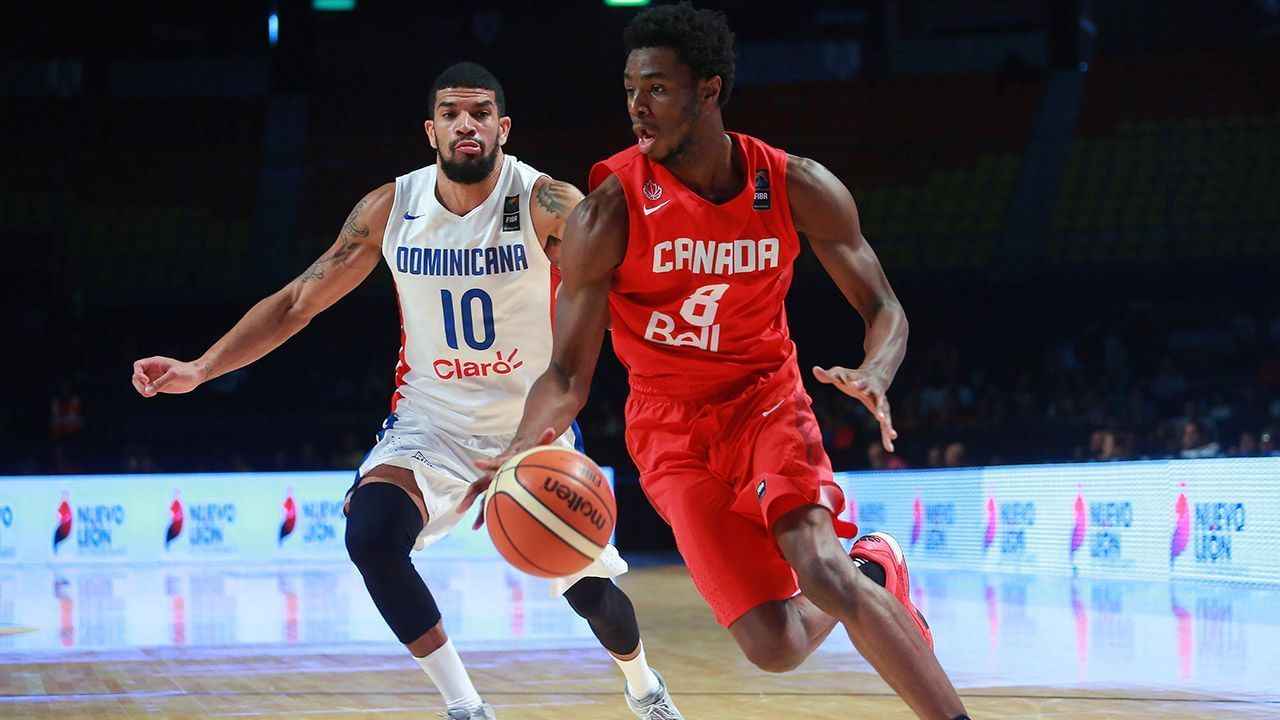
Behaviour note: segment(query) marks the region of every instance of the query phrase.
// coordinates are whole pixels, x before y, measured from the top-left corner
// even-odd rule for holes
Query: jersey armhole
[[[381,248],[383,256],[387,258],[388,244],[392,242],[393,234],[398,234],[402,220],[400,216],[400,204],[402,197],[402,177],[397,177],[393,183],[393,197],[382,239]]]

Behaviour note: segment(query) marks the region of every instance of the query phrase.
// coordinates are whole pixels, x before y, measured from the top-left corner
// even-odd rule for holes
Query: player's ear
[[[722,87],[722,78],[718,75],[702,80],[700,99],[718,103]]]
[[[434,132],[434,121],[429,119],[424,122],[424,128],[430,144],[433,149],[439,149]]]
[[[498,142],[500,146],[505,145],[511,129],[511,118],[507,116],[504,116],[499,119],[499,125]]]

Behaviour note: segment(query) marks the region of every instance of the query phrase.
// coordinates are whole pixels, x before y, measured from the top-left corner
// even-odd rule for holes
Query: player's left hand
[[[492,459],[475,461],[475,466],[485,473],[473,482],[456,508],[456,513],[465,514],[480,495],[484,493],[492,483],[496,472],[511,457],[530,448],[551,443],[555,440],[556,434],[553,428],[547,428],[532,442],[516,437],[504,451]],[[484,523],[484,513],[482,508],[473,524],[472,530],[478,530]]]
[[[893,442],[898,436],[892,424],[890,408],[887,398],[888,380],[878,374],[860,369],[852,369],[836,366],[826,369],[815,366],[813,370],[814,376],[821,382],[834,385],[846,394],[859,400],[875,417],[880,426],[882,445],[887,452],[894,452]]]

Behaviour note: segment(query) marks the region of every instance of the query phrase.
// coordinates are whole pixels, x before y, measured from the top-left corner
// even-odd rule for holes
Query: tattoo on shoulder
[[[369,226],[362,220],[361,213],[367,203],[362,199],[351,212],[344,224],[343,229],[337,242],[327,253],[313,263],[300,277],[301,282],[324,279],[326,267],[336,263],[340,263],[350,256],[355,250],[355,242],[353,238],[363,238],[369,235]]]
[[[361,213],[367,203],[363,198],[353,209],[344,223],[343,228],[343,234],[352,237],[362,238],[369,236],[369,228],[366,222],[362,222]]]
[[[535,197],[537,202],[544,210],[553,215],[561,218],[566,217],[569,211],[575,203],[575,193],[568,184],[560,181],[551,180],[540,185],[536,190]]]

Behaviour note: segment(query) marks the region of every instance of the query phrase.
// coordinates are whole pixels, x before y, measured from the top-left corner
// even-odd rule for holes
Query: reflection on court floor
[[[234,566],[219,564],[133,568],[94,566],[26,567],[0,569],[0,625],[35,627],[35,632],[0,635],[0,654],[58,650],[115,650],[150,647],[205,647],[252,646],[255,654],[339,646],[346,650],[380,652],[399,647],[370,600],[357,571],[348,563],[329,563]],[[419,562],[419,568],[440,605],[446,627],[463,650],[571,648],[596,645],[588,627],[559,598],[551,597],[549,581],[524,575],[501,562],[452,561]]]
[[[1186,581],[1162,582],[920,570],[911,574],[914,600],[934,628],[939,658],[959,687],[1044,686],[1067,688],[1155,688],[1243,698],[1280,697],[1280,588]],[[847,638],[832,638],[823,646],[821,652],[847,652]]]
[[[1218,707],[1230,717],[1280,716],[1280,588],[1188,582],[1143,582],[920,569],[912,574],[915,599],[934,627],[939,659],[984,716],[1035,717],[1049,703],[1084,702],[1059,717],[1102,717],[1083,711],[1110,700],[1147,716],[1200,717]],[[139,702],[130,692],[86,695],[89,679],[113,672],[117,662],[150,661],[157,673],[174,660],[214,663],[228,686],[215,694],[224,705],[235,694],[237,712],[258,709],[253,692],[239,696],[235,678],[262,675],[271,688],[306,665],[360,676],[350,688],[378,687],[384,675],[394,694],[348,697],[363,713],[402,705],[410,695],[422,710],[432,707],[433,697],[375,611],[354,568],[343,562],[246,566],[215,564],[143,568],[21,567],[0,570],[0,628],[35,627],[33,632],[0,634],[0,668],[42,680],[40,693],[10,686],[0,701],[16,709],[57,704],[72,716],[105,697]],[[594,716],[596,705],[614,710],[617,675],[586,626],[560,599],[551,597],[548,582],[522,575],[499,561],[423,561],[419,566],[436,596],[450,632],[497,703],[529,703],[512,717],[544,717],[537,708],[550,701],[585,704],[573,718]],[[871,671],[838,631],[798,673],[770,677],[748,666],[694,595],[686,573],[642,570],[623,584],[633,593],[652,653],[665,661],[664,671],[685,690],[689,705],[710,709],[709,718],[736,704],[746,718],[760,716],[754,702],[848,703],[840,694],[854,671]],[[903,708],[874,678],[856,683],[858,703],[883,703],[884,713],[866,717],[896,717]],[[184,691],[167,708],[178,713],[179,703],[213,703],[215,696]],[[289,695],[300,711],[324,700],[310,688]],[[564,696],[556,666],[573,676],[577,693]],[[75,677],[55,692],[51,676],[60,673]],[[1202,698],[1202,706],[1182,702],[1183,696]],[[558,658],[552,668],[539,665],[547,657]]]

